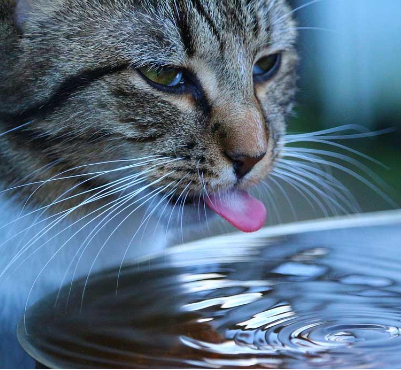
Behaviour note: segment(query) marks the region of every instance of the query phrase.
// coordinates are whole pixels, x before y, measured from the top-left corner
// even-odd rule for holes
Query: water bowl
[[[119,272],[118,268],[91,276],[87,283],[85,278],[73,282],[33,306],[19,325],[18,334],[22,346],[39,363],[48,368],[347,368],[401,368],[401,212],[395,212],[263,229],[254,235],[228,235],[172,248],[160,255],[130,263]]]

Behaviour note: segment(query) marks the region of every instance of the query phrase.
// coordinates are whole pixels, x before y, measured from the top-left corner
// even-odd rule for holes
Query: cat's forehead
[[[137,7],[133,12],[135,17],[144,18],[144,30],[150,37],[142,39],[144,50],[157,48],[152,42],[160,46],[159,53],[167,58],[167,54],[178,62],[183,58],[196,56],[220,63],[222,58],[252,60],[257,52],[264,48],[270,47],[280,51],[292,46],[295,40],[295,32],[290,15],[290,11],[284,0],[173,0],[164,2],[144,0],[140,2],[140,12]],[[154,27],[149,27],[149,21]],[[171,64],[175,64],[173,59]]]

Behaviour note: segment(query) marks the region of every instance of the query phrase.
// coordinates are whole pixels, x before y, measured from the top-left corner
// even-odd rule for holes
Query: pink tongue
[[[244,232],[254,232],[260,229],[264,225],[266,218],[266,207],[258,200],[249,195],[247,192],[241,191],[231,191],[220,195],[212,195],[205,197],[206,202],[210,209],[211,209],[229,222],[234,226]]]

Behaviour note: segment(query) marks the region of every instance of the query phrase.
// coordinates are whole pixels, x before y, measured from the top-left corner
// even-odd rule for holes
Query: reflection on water
[[[245,237],[233,236],[174,249],[166,255],[126,267],[123,272],[116,295],[117,269],[91,278],[80,310],[84,280],[75,282],[70,296],[68,287],[64,288],[55,308],[56,294],[39,303],[28,313],[26,330],[21,322],[19,336],[25,348],[45,365],[56,367],[241,367],[292,368],[401,367],[401,220],[399,224],[334,229],[327,231],[302,232],[287,236],[265,237]]]

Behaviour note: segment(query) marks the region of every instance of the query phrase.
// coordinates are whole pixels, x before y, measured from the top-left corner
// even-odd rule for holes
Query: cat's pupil
[[[183,78],[183,73],[180,69],[168,67],[166,68],[156,69],[148,67],[143,67],[138,70],[149,80],[157,84],[165,86],[172,87],[178,86],[182,82]]]
[[[263,57],[256,62],[253,69],[253,73],[255,77],[271,77],[278,68],[277,68],[279,64],[280,59],[280,55],[278,54],[274,54],[267,56]]]

